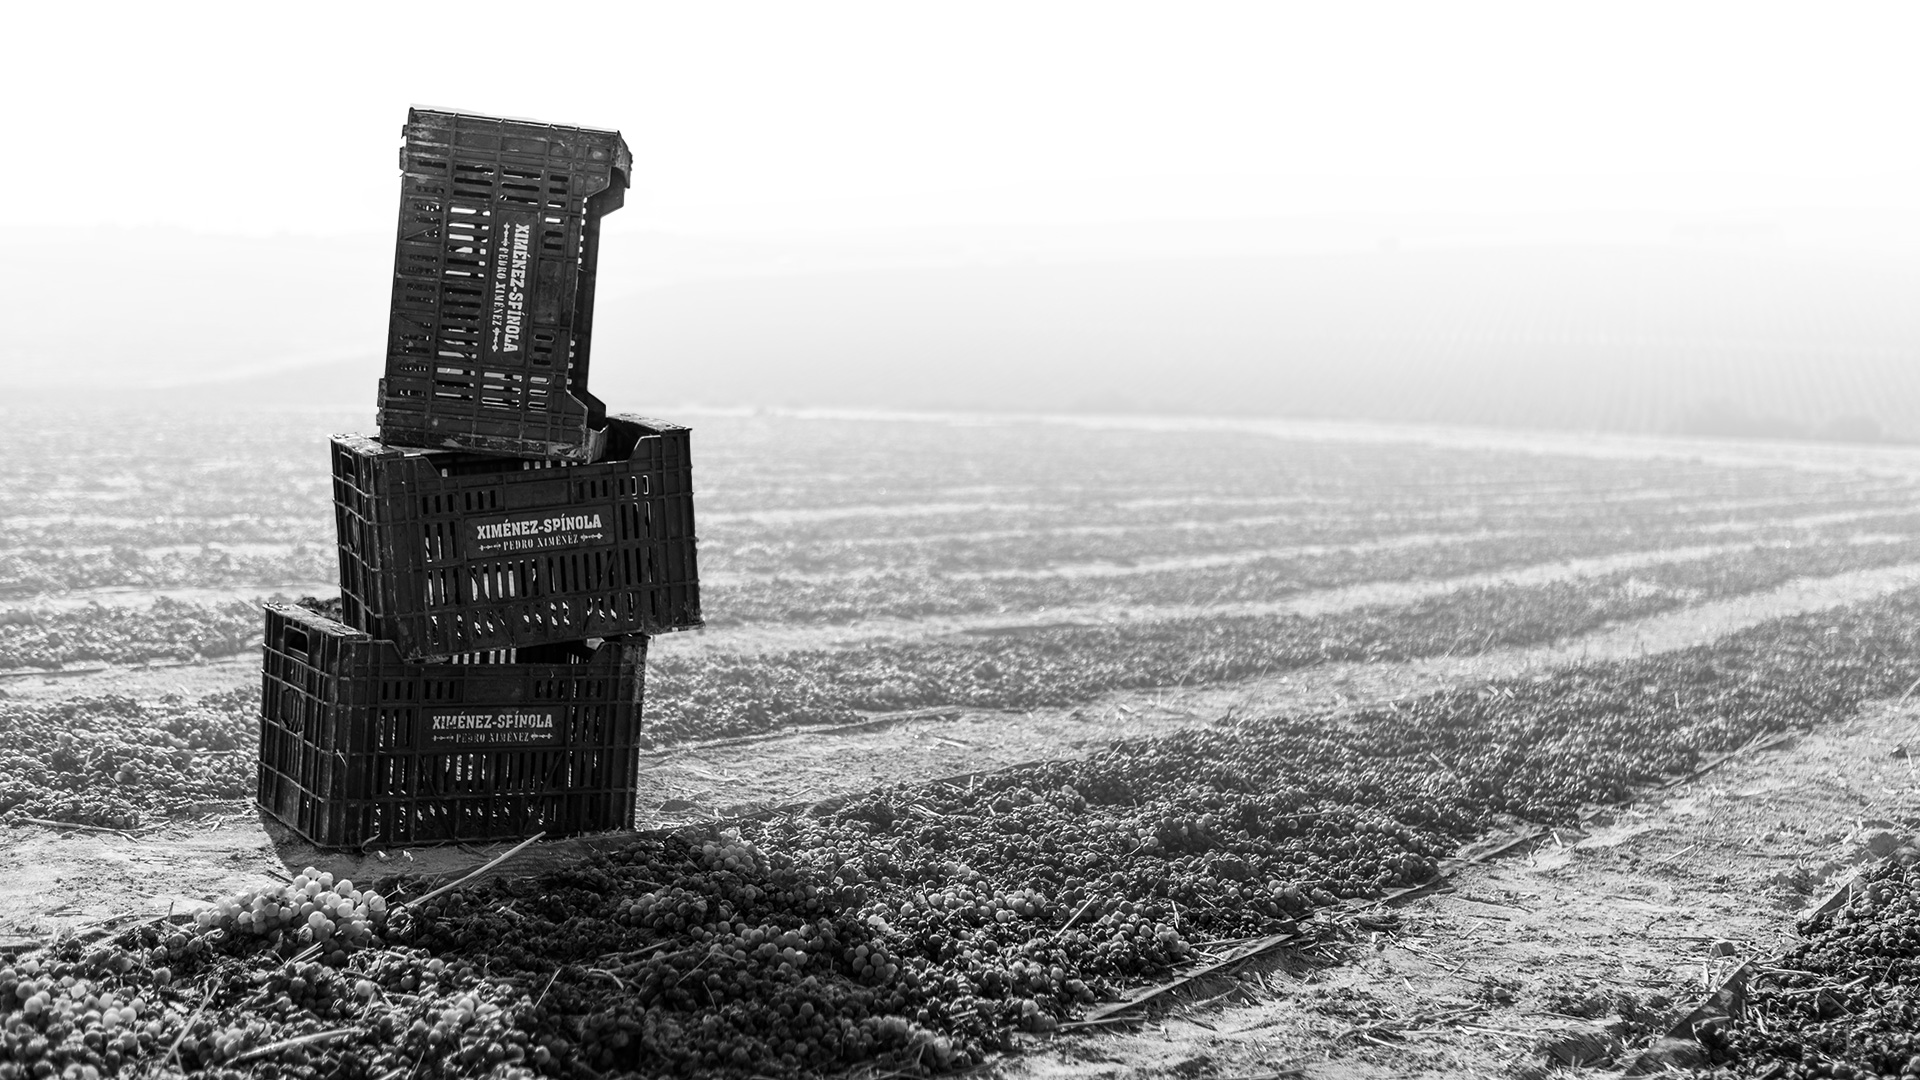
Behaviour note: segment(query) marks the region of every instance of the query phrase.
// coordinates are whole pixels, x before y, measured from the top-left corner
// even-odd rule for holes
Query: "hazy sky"
[[[397,193],[395,156],[406,105],[414,102],[621,128],[634,151],[637,171],[620,228],[702,232],[1235,217],[1351,212],[1650,210],[1733,215],[1789,206],[1910,213],[1920,199],[1920,141],[1912,137],[1920,74],[1913,52],[1920,12],[1913,4],[1463,3],[907,3],[461,3],[38,5],[9,13],[10,52],[0,82],[11,105],[0,191],[17,225],[60,226],[74,219],[254,233],[389,231]]]

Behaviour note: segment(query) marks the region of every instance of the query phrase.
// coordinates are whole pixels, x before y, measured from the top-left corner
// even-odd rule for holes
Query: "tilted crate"
[[[472,662],[411,663],[391,645],[297,605],[269,604],[266,609],[257,799],[263,809],[316,846],[339,847],[512,839],[543,831],[551,835],[632,827],[646,651],[645,637],[543,647],[512,657],[464,658]]]
[[[631,174],[631,153],[618,132],[416,108],[410,109],[401,156],[403,175],[385,377],[380,384],[378,423],[383,441],[399,445],[450,448],[555,460],[592,461],[599,451],[605,407],[587,391],[600,218],[622,205]]]
[[[660,421],[619,415],[608,419],[608,460],[589,465],[556,465],[506,458],[395,447],[359,435],[333,439],[334,490],[344,621],[396,645],[411,658],[637,633],[657,634],[701,625],[688,429]]]

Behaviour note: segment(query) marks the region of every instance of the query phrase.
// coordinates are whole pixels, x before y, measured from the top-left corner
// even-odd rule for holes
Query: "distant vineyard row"
[[[1797,518],[1781,519],[1773,502],[1749,515],[1709,507],[1658,512],[1654,504],[1451,519],[1440,521],[1325,520],[1265,521],[1256,528],[1160,528],[1099,535],[1004,534],[970,542],[875,544],[841,534],[755,545],[708,543],[702,548],[706,609],[713,625],[843,622],[876,617],[911,618],[1096,605],[1148,606],[1253,603],[1276,600],[1307,590],[1367,582],[1446,578],[1552,561],[1672,547],[1763,541],[1824,542],[1864,533],[1879,536],[1920,534],[1920,514],[1898,490],[1865,498],[1797,501]],[[88,588],[272,587],[333,579],[338,567],[331,543],[318,539],[293,544],[277,554],[216,549],[144,551],[135,548],[21,547],[0,553],[0,599],[27,601],[41,594]],[[133,660],[141,655],[44,651],[23,640],[12,645],[16,657]],[[1051,574],[1048,569],[1079,559],[1117,569],[1140,560],[1149,565],[1119,573]],[[103,644],[122,632],[109,623],[94,631]],[[1494,525],[1522,526],[1538,516],[1547,527],[1496,529]],[[836,572],[802,574],[808,564]],[[1156,560],[1193,560],[1156,567]],[[1419,532],[1428,523],[1446,531]]]
[[[1510,498],[1427,495],[1419,500],[1386,493],[1311,502],[1280,496],[1216,502],[1170,502],[1134,507],[1122,501],[1070,507],[1005,506],[988,501],[928,507],[925,513],[852,512],[796,521],[712,516],[700,527],[702,560],[710,574],[771,576],[852,574],[905,569],[943,573],[1023,572],[1079,563],[1201,557],[1297,547],[1413,542],[1423,537],[1460,538],[1477,532],[1639,530],[1649,535],[1733,528],[1783,530],[1814,516],[1851,515],[1884,531],[1889,518],[1915,520],[1916,489],[1901,484],[1861,490],[1838,488],[1735,499],[1657,490],[1600,497],[1540,491]],[[316,514],[301,519],[26,519],[0,524],[0,595],[111,585],[214,584],[248,574],[314,573],[331,553],[335,530],[329,517]]]
[[[1404,548],[1348,548],[1291,556],[1265,556],[1218,566],[1202,565],[1111,574],[984,577],[946,576],[911,569],[829,579],[781,578],[707,586],[702,592],[712,625],[839,623],[886,617],[906,619],[1107,606],[1119,608],[1204,607],[1280,601],[1307,591],[1386,582],[1429,581],[1543,565],[1567,560],[1656,551],[1676,545],[1735,545],[1760,539],[1816,546],[1844,541],[1857,525],[1815,530],[1767,527],[1702,534],[1653,533],[1642,529],[1596,525],[1591,529],[1505,535]],[[1897,526],[1905,537],[1920,534],[1920,516],[1872,524]]]
[[[1044,627],[1013,633],[765,655],[712,655],[656,658],[649,670],[648,731],[660,743],[764,731],[788,725],[848,721],[861,712],[950,705],[1000,709],[1074,705],[1115,690],[1214,684],[1289,671],[1327,662],[1396,661],[1550,642],[1604,625],[1775,587],[1791,579],[1910,562],[1920,551],[1914,542],[1752,550],[1586,579],[1462,590],[1405,605],[1372,607],[1320,616],[1188,618],[1078,627]]]
[[[914,618],[1106,604],[1151,615],[1152,606],[1201,607],[1279,600],[1312,589],[1409,580],[1435,580],[1616,552],[1643,538],[1630,533],[1501,537],[1475,543],[1368,552],[1339,551],[1225,567],[1112,577],[960,580],[896,573],[822,583],[767,581],[748,587],[708,587],[707,607],[725,614],[714,625],[847,621],[888,616]],[[161,598],[149,606],[11,612],[0,645],[0,670],[100,661],[125,664],[229,655],[258,645],[261,620],[259,603],[241,600],[212,604]],[[1814,576],[1920,560],[1920,538],[1800,544],[1744,548],[1704,558],[1679,552],[1644,569],[1548,585],[1467,590],[1407,608],[1375,608],[1366,620],[1391,640],[1405,632],[1384,627],[1393,612],[1447,608],[1465,596],[1603,596],[1628,587],[1624,583],[1673,582],[1686,602],[1772,587],[1794,576]],[[656,659],[653,715],[656,731],[694,730],[711,721],[732,732],[735,712],[780,724],[796,717],[843,716],[848,709],[884,709],[952,701],[902,701],[903,691],[883,693],[884,701],[816,707],[810,683],[791,683],[818,660],[796,668],[725,656],[711,660],[699,677],[682,676],[685,660]],[[885,685],[926,686],[932,676],[904,674],[922,662],[950,671],[957,653],[986,655],[1004,638],[988,638],[895,658],[900,673]],[[1149,641],[1169,626],[1253,626],[1262,618],[1210,616],[1141,621],[1123,634]],[[1175,636],[1157,660],[1133,660],[1143,672],[1180,659],[1183,649],[1217,653],[1221,643]],[[1632,610],[1585,613],[1562,633],[1592,626],[1591,620],[1644,614],[1652,594],[1631,597]],[[880,683],[849,674],[839,659],[830,662],[838,701],[856,684],[872,695]],[[741,689],[718,689],[729,683],[762,685],[751,703],[735,700]],[[1528,633],[1553,631],[1551,612]],[[890,647],[875,646],[860,655],[877,657]],[[720,674],[739,664],[751,669]]]

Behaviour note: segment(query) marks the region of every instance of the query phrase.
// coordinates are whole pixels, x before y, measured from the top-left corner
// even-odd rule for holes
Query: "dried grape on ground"
[[[174,693],[149,702],[119,695],[49,701],[0,701],[0,822],[28,817],[115,828],[133,828],[157,818],[194,816],[228,808],[253,796],[256,780],[258,690],[250,688],[190,699]]]
[[[1742,1006],[1696,1027],[1696,1035],[1716,1077],[1777,1080],[1868,1080],[1879,1077],[1920,1076],[1920,851],[1907,846],[1861,877],[1847,902],[1803,926],[1802,940],[1781,957],[1756,967],[1746,979]]]
[[[1214,606],[1278,601],[1310,591],[1376,583],[1433,580],[1542,566],[1567,560],[1667,552],[1675,559],[1688,558],[1687,548],[1765,541],[1811,547],[1846,542],[1862,528],[1872,528],[1876,537],[1920,534],[1920,516],[1899,517],[1812,529],[1795,527],[1716,529],[1711,532],[1659,533],[1611,522],[1568,532],[1526,532],[1422,537],[1406,546],[1352,547],[1295,553],[1229,552],[1227,564],[1132,568],[1123,574],[1032,571],[955,575],[915,566],[911,560],[866,573],[806,577],[775,573],[768,577],[723,578],[703,586],[703,601],[717,613],[708,625],[845,623],[877,618],[915,619],[1081,607]],[[1111,556],[1115,565],[1168,557],[1144,548],[1129,556]]]
[[[599,1070],[686,1074],[954,1068],[1073,1013],[1090,998],[1164,973],[1208,937],[1285,928],[1336,940],[1350,921],[1335,901],[1418,879],[1457,842],[1509,817],[1553,821],[1762,732],[1844,715],[1863,697],[1896,695],[1918,676],[1911,632],[1920,603],[1912,598],[1774,624],[1699,650],[1409,701],[1356,716],[1255,720],[994,775],[966,789],[930,784],[871,793],[821,814],[675,838],[643,837],[563,873],[471,886],[399,913],[349,884],[316,879],[233,899],[200,924],[160,922],[0,964],[0,1076],[150,1074],[166,1063],[226,1075],[390,1077]],[[962,575],[1090,561],[1243,553],[1258,546],[1459,531],[1592,531],[1573,540],[1550,538],[1532,554],[1613,550],[1912,530],[1896,516],[1904,485],[1863,475],[1189,433],[1089,432],[1029,423],[846,425],[757,417],[702,420],[703,569],[738,574],[899,570],[873,590],[760,579],[710,592],[735,619],[805,619],[814,611],[912,614],[1046,603],[1162,603],[1284,596],[1301,581],[1382,580],[1527,558],[1532,539],[1473,541],[1441,552],[1248,563],[1252,571],[1066,586],[1003,575],[942,600]],[[1741,557],[1560,588],[1463,593],[1458,617],[1419,604],[1316,622],[1061,629],[875,654],[796,653],[714,671],[714,679],[771,680],[789,696],[719,693],[707,705],[734,731],[911,703],[1019,703],[1035,684],[1075,702],[1120,686],[1228,679],[1323,657],[1418,656],[1550,639],[1587,625],[1771,587],[1795,573],[1828,573],[1909,558],[1890,543],[1859,557],[1825,543],[1783,558]],[[309,577],[250,544],[301,544],[312,576],[331,573],[322,434],[367,425],[264,414],[223,426],[127,429],[127,439],[91,439],[102,418],[80,413],[0,427],[0,477],[11,511],[0,530],[0,593],[87,587],[272,583]],[[246,802],[256,702],[249,692],[194,701],[0,702],[0,780],[11,814],[113,824]],[[7,642],[34,660],[178,649],[182,635],[257,632],[257,617],[207,607],[204,624],[65,633],[57,617]],[[1182,521],[1252,508],[1284,521],[1184,528]],[[670,739],[717,733],[668,716]],[[125,734],[132,725],[167,728],[163,742]]]
[[[1347,717],[1276,717],[1116,745],[1086,760],[1019,766],[966,785],[922,784],[874,792],[818,814],[622,843],[576,866],[525,879],[490,879],[404,908],[403,882],[379,882],[384,919],[367,893],[323,878],[233,899],[197,925],[143,924],[100,945],[65,944],[0,974],[0,1080],[50,1067],[140,1068],[179,1040],[181,1064],[216,1075],[325,1076],[548,1074],[802,1075],[859,1065],[929,1071],[962,1066],[1005,1045],[1016,1030],[1043,1031],[1112,990],[1167,973],[1200,942],[1289,929],[1334,943],[1351,923],[1339,901],[1429,877],[1436,857],[1502,820],[1569,821],[1585,802],[1610,799],[1760,735],[1848,715],[1867,699],[1896,695],[1920,673],[1920,591],[1873,603],[1763,624],[1705,647],[1436,694]]]
[[[299,543],[276,545],[273,551],[232,551],[200,544],[184,550],[148,550],[125,546],[95,550],[55,547],[36,550],[13,550],[0,553],[0,599],[13,600],[80,589],[103,588],[149,589],[276,586],[287,582],[327,580],[338,572],[335,546],[317,536]],[[224,543],[223,534],[215,532],[213,538]]]
[[[1329,514],[1325,507],[1274,507],[1258,517],[1213,517],[1205,507],[1183,506],[1168,521],[1136,520],[1102,526],[1061,524],[1028,529],[995,527],[970,533],[953,522],[915,520],[896,537],[882,533],[885,517],[857,516],[800,526],[728,521],[702,531],[702,551],[724,583],[776,578],[789,585],[895,575],[923,575],[955,581],[1039,576],[1060,570],[1179,560],[1193,570],[1217,559],[1244,559],[1268,551],[1283,559],[1323,552],[1335,560],[1345,555],[1377,557],[1392,551],[1446,558],[1426,548],[1474,544],[1511,562],[1707,542],[1715,538],[1760,540],[1843,534],[1850,529],[1900,534],[1915,530],[1912,489],[1902,488],[1869,498],[1821,496],[1714,508],[1689,501],[1595,501],[1567,510],[1541,492],[1528,503],[1497,508],[1471,503],[1409,513],[1362,501]]]
[[[768,655],[719,654],[659,660],[648,671],[647,738],[657,744],[857,719],[867,712],[935,705],[1005,708],[1080,704],[1119,689],[1222,683],[1334,661],[1400,660],[1547,642],[1605,624],[1772,587],[1793,577],[1905,561],[1914,554],[1904,542],[1812,548],[1768,549],[1545,585],[1466,590],[1404,606],[1386,606],[1315,617],[1184,620],[1101,627],[1043,628],[1011,635]],[[0,812],[107,826],[200,810],[252,794],[249,751],[257,742],[257,693],[243,689],[191,702],[172,697],[150,704],[113,696],[57,702],[0,701],[0,734],[15,733],[0,761]],[[152,610],[189,620],[206,606],[174,604]],[[240,633],[239,623],[210,621],[211,633]],[[253,608],[238,603],[220,615],[230,621]],[[163,751],[154,739],[195,740]],[[142,758],[165,753],[168,766],[156,768]]]
[[[1541,585],[1507,585],[1465,589],[1403,605],[1383,605],[1324,615],[1188,618],[1088,626],[1040,627],[996,634],[767,655],[715,654],[655,659],[649,674],[648,737],[658,743],[759,732],[793,724],[848,722],[862,713],[956,704],[981,709],[1077,705],[1114,690],[1226,683],[1331,662],[1396,661],[1550,642],[1605,625],[1777,587],[1792,579],[1908,562],[1920,553],[1920,543],[1896,541],[1753,550]]]
[[[262,620],[260,602],[239,599],[218,603],[185,601],[163,596],[142,607],[110,607],[94,604],[75,610],[48,612],[18,611],[0,617],[5,633],[0,638],[0,670],[33,667],[47,668],[92,661],[126,664],[228,656],[259,646]]]
[[[898,574],[789,586],[777,581],[705,589],[704,604],[731,616],[712,620],[715,626],[781,622],[810,612],[809,621],[842,621],[888,614],[912,616],[1031,609],[1059,602],[1124,606],[1172,603],[1208,605],[1283,599],[1313,588],[1450,577],[1617,550],[1613,543],[1513,547],[1513,537],[1480,545],[1438,545],[1407,552],[1333,553],[1295,559],[1265,560],[1219,570],[1089,579],[1043,578],[987,583]],[[91,605],[66,611],[16,610],[0,614],[0,670],[101,661],[126,664],[230,655],[259,646],[260,610],[256,601],[198,602],[161,597],[140,607]],[[1795,576],[1820,576],[1920,559],[1920,541],[1894,538],[1803,540],[1797,543],[1759,546],[1709,558],[1675,551],[1673,561],[1597,579],[1577,579],[1546,587],[1598,593],[1632,580],[1656,589],[1669,579],[1709,600],[1772,586]],[[659,713],[668,733],[691,721],[678,714]],[[664,661],[669,678],[684,677],[675,661]],[[718,732],[753,730],[721,721]],[[1213,624],[1248,625],[1216,615]],[[997,646],[977,643],[968,647],[987,653]],[[1607,618],[1631,617],[1632,611],[1620,609]],[[1570,623],[1566,632],[1576,632],[1589,623]],[[691,693],[707,695],[710,687],[697,685]]]

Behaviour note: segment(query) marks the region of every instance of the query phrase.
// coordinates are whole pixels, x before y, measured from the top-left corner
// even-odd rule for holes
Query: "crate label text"
[[[491,346],[493,354],[517,356],[521,351],[527,303],[527,291],[533,218],[501,213],[496,215],[496,226],[499,230],[494,251],[492,308],[491,313]]]
[[[431,746],[552,745],[560,743],[560,724],[558,712],[553,710],[495,709],[434,709],[428,711],[429,742]]]
[[[607,546],[616,543],[615,518],[611,505],[584,509],[550,510],[470,519],[466,539],[466,556],[472,558],[586,547]]]

